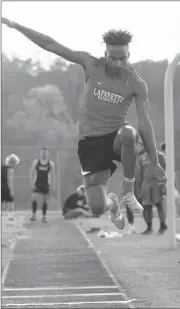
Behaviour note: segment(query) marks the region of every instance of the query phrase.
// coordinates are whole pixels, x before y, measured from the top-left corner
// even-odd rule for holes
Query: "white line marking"
[[[117,286],[87,286],[71,287],[59,287],[55,286],[53,287],[41,287],[25,288],[4,288],[3,291],[25,291],[42,290],[75,290],[92,289],[114,289],[112,288],[116,289],[119,287]]]
[[[8,271],[10,264],[10,263],[12,259],[12,253],[13,253],[12,251],[11,256],[8,261],[4,269],[2,276],[2,287],[3,287],[5,280],[7,276]],[[13,251],[14,250],[17,238],[15,238],[10,247],[10,249]],[[21,227],[23,222],[24,217],[22,216],[21,215],[20,222]]]
[[[110,277],[114,283],[118,288],[121,293],[122,288],[120,286],[118,281],[115,276],[108,267],[106,263],[102,257],[99,252],[94,245],[82,228],[81,228],[79,224],[75,222],[75,224],[77,228],[83,236],[89,245],[91,245],[92,248],[96,254],[100,261],[102,265],[105,269]],[[124,292],[123,298],[124,296],[125,301],[127,302],[129,301],[127,296]],[[132,309],[136,309],[135,308],[131,303],[129,307]]]
[[[80,297],[97,296],[112,296],[114,295],[121,296],[125,295],[122,293],[118,293],[119,292],[115,293],[96,293],[80,294],[66,294],[58,295],[60,294],[52,295],[28,295],[16,296],[18,295],[10,296],[2,296],[3,299],[21,298],[42,298],[59,297]]]
[[[18,304],[14,303],[4,304],[3,307],[18,306],[18,307],[31,306],[43,306],[60,305],[73,305],[90,304],[121,304],[119,303],[123,304],[127,304],[132,302],[136,300],[134,299],[130,299],[132,300],[116,301],[99,301],[83,302],[65,302],[47,303],[22,303]]]

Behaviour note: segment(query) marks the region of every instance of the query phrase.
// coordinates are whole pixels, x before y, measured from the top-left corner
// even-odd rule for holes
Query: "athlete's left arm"
[[[158,157],[154,131],[150,118],[149,113],[149,112],[148,89],[146,83],[138,77],[135,81],[134,86],[134,91],[136,107],[138,119],[138,125],[139,133],[141,137],[144,144],[145,150],[146,150],[153,165],[155,165],[159,164],[159,160]]]
[[[55,166],[54,162],[50,161],[50,167],[51,181],[51,186],[53,191],[55,191],[56,187],[56,177]]]

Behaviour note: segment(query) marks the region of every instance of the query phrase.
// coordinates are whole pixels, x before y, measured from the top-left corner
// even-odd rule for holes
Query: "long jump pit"
[[[6,267],[2,282],[2,290],[1,307],[4,308],[101,308],[134,308],[133,301],[127,298],[117,280],[105,263],[98,255],[96,249],[91,242],[86,234],[76,222],[72,221],[65,221],[58,213],[49,215],[49,221],[47,224],[40,221],[32,222],[25,218],[23,226],[27,232],[21,237],[17,238],[11,258]]]

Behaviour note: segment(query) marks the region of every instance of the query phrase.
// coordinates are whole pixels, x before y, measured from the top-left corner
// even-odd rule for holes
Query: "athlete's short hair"
[[[129,44],[132,40],[132,35],[129,31],[125,30],[118,30],[112,29],[107,32],[105,32],[102,36],[104,44],[105,42],[108,45],[112,45],[125,46]]]
[[[16,165],[20,163],[20,160],[18,156],[14,154],[10,154],[10,155],[6,157],[5,162],[6,165],[10,165],[12,162],[16,164]]]

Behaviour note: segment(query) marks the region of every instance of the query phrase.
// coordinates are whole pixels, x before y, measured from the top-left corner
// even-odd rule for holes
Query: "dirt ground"
[[[114,274],[125,291],[128,297],[132,297],[136,299],[135,306],[138,308],[178,308],[180,303],[180,243],[177,242],[177,247],[174,251],[169,249],[168,236],[168,231],[163,235],[158,235],[155,233],[159,227],[158,219],[154,217],[154,234],[150,235],[141,235],[140,233],[145,229],[145,225],[142,219],[138,217],[136,220],[136,227],[137,233],[132,235],[124,233],[122,237],[110,238],[101,238],[97,236],[97,233],[87,233],[87,235],[93,243]],[[111,223],[106,215],[105,215],[98,219],[78,219],[78,222],[85,232],[93,227],[99,227],[106,231],[118,231]],[[179,218],[176,225],[179,232],[180,232],[180,218]],[[125,232],[128,231],[126,227]]]

